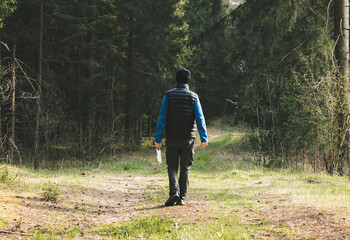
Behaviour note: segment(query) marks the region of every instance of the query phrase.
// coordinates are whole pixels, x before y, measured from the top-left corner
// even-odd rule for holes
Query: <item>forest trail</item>
[[[197,189],[200,183],[193,182],[193,190],[191,182],[189,196],[185,206],[163,207],[168,194],[166,173],[158,174],[140,175],[123,173],[119,174],[107,174],[83,172],[78,177],[61,179],[59,184],[61,192],[58,202],[43,201],[37,191],[17,190],[0,186],[0,230],[12,231],[22,234],[30,234],[37,229],[55,229],[58,235],[63,235],[72,228],[88,229],[101,224],[116,224],[138,218],[148,216],[164,217],[173,219],[182,224],[200,224],[214,221],[221,215],[238,215],[242,220],[244,226],[258,226],[262,225],[267,226],[249,237],[253,239],[350,239],[350,228],[349,219],[346,213],[337,213],[314,207],[297,205],[293,203],[288,195],[275,195],[268,192],[256,194],[251,200],[257,203],[257,207],[253,208],[248,207],[235,209],[226,206],[216,205]],[[83,231],[73,239],[98,239],[95,232]],[[0,239],[19,239],[19,237],[32,237],[0,232]],[[213,129],[211,139],[221,136],[221,131]],[[278,230],[282,228],[291,230],[289,232]]]
[[[166,197],[166,189],[156,183],[167,179],[153,177],[125,175],[121,176],[104,178],[99,176],[89,177],[80,183],[81,187],[66,189],[59,202],[44,202],[36,197],[26,196],[1,196],[1,217],[8,220],[13,227],[10,231],[25,233],[31,233],[35,228],[46,229],[60,226],[59,233],[63,234],[74,226],[87,229],[95,224],[113,224],[145,216],[159,216],[174,219],[183,224],[206,222],[216,218],[219,206],[212,206],[205,198],[197,197],[190,194],[188,203],[184,206],[163,207],[163,202],[167,199],[160,199],[159,192],[162,197]],[[257,225],[264,224],[271,227],[252,236],[253,239],[291,239],[284,232],[280,233],[275,230],[280,227],[289,228],[294,235],[299,232],[314,237],[306,238],[301,237],[296,239],[350,239],[350,226],[345,217],[337,216],[337,214],[323,211],[316,208],[302,207],[287,203],[282,207],[274,207],[276,203],[288,202],[288,199],[277,196],[264,195],[259,197],[262,208],[260,211],[248,209],[233,212],[234,215],[240,215],[246,225]],[[0,239],[18,239],[18,234],[0,234]],[[96,236],[86,233],[81,237],[85,239],[96,239]]]
[[[85,172],[86,176],[83,178],[79,178],[79,184],[66,187],[60,186],[61,192],[58,202],[45,201],[36,194],[28,192],[20,195],[12,193],[4,194],[4,189],[1,189],[0,206],[0,215],[2,220],[6,220],[8,226],[13,226],[5,230],[20,233],[30,233],[37,229],[42,229],[59,228],[58,233],[63,234],[73,227],[82,227],[86,229],[96,224],[111,224],[118,223],[145,216],[160,216],[178,219],[182,223],[190,223],[208,219],[210,217],[207,213],[205,202],[198,199],[192,201],[184,207],[171,207],[165,208],[164,203],[166,199],[159,199],[167,196],[167,190],[162,187],[167,180],[166,176],[162,177],[154,176],[138,176],[125,174],[115,176],[91,175]],[[0,239],[18,239],[18,234],[5,234],[0,232]],[[85,234],[83,238],[92,239],[96,239],[96,236]]]

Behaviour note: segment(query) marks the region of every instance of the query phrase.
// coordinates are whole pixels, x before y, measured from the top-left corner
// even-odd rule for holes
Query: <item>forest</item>
[[[0,239],[167,239],[172,240],[235,239],[350,239],[350,169],[349,0],[0,0]],[[180,160],[170,141],[155,144],[155,138],[161,138],[157,126],[159,116],[172,124],[173,138],[183,125],[191,127],[191,138],[195,136],[194,118],[199,119],[197,139],[180,139],[179,145],[186,144],[186,154],[182,150]],[[184,101],[177,90],[168,95],[167,108],[161,103],[165,93],[175,87],[178,70],[185,68],[191,72],[189,88],[199,95],[188,93],[190,102],[180,106]],[[204,128],[201,108],[205,117],[207,132]],[[203,134],[210,142],[201,142]],[[180,119],[191,119],[190,124]]]
[[[331,174],[349,174],[349,88],[348,84],[349,38],[349,12],[347,0],[309,0],[168,0],[164,1],[120,0],[58,0],[1,0],[0,8],[0,162],[26,166],[37,169],[49,162],[53,165],[63,158],[75,158],[83,164],[96,160],[100,156],[116,156],[121,151],[130,151],[139,147],[145,141],[152,143],[163,93],[175,86],[174,76],[177,69],[185,67],[191,71],[190,89],[199,94],[207,121],[223,117],[231,126],[243,126],[248,133],[247,140],[251,149],[255,152],[256,163],[265,167],[295,169],[302,167]]]

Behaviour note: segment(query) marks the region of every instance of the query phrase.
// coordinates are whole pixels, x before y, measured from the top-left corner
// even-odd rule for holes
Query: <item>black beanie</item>
[[[187,84],[189,81],[191,77],[190,71],[185,68],[181,68],[183,69],[178,70],[176,74],[176,82],[179,83]]]

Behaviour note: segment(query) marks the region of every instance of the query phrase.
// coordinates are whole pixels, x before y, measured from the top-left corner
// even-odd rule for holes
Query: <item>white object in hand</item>
[[[158,163],[161,164],[162,162],[161,149],[160,148],[156,148],[157,156]]]

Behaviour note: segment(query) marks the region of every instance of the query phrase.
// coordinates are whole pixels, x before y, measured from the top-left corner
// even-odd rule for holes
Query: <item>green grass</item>
[[[283,169],[270,170],[255,165],[254,158],[244,143],[245,133],[235,130],[231,130],[213,141],[204,149],[197,148],[190,178],[189,199],[195,205],[201,200],[210,207],[208,220],[188,223],[182,223],[177,220],[159,216],[138,217],[126,222],[111,224],[93,224],[87,227],[73,226],[63,230],[56,227],[35,229],[33,233],[33,239],[62,239],[87,238],[98,235],[104,239],[252,239],[259,238],[263,233],[277,239],[303,238],[303,232],[281,224],[272,226],[268,217],[262,218],[256,223],[251,221],[250,216],[245,216],[242,212],[251,211],[257,213],[263,209],[292,204],[296,206],[311,207],[316,207],[322,210],[340,214],[350,205],[350,186],[349,181],[346,177],[332,176],[321,173],[293,172]],[[100,164],[93,164],[84,167],[72,168],[44,169],[37,171],[26,169],[20,169],[4,164],[0,165],[0,178],[3,176],[0,182],[0,193],[6,190],[13,191],[13,195],[18,194],[40,194],[41,189],[46,186],[49,182],[59,189],[71,189],[84,191],[85,187],[83,179],[95,177],[108,177],[128,174],[133,175],[146,175],[164,179],[159,188],[150,190],[144,194],[151,203],[163,204],[167,196],[167,171],[163,151],[163,163],[162,167],[157,167],[156,153],[152,147],[132,154],[126,153],[112,159],[105,158]],[[7,219],[0,219],[0,228],[5,228],[7,224]],[[12,179],[19,171],[19,176],[12,182],[7,181],[8,177]],[[140,206],[147,206],[148,202],[140,202]],[[287,201],[278,201],[285,198]]]
[[[0,218],[0,229],[4,228],[6,225]]]
[[[160,239],[160,237],[167,239],[171,238],[175,235],[177,230],[176,223],[172,220],[164,218],[158,217],[147,217],[143,218],[140,218],[127,222],[117,225],[109,225],[98,227],[97,231],[100,236],[104,236],[112,238],[125,239],[140,239],[144,238],[149,239]]]
[[[49,239],[51,240],[55,239],[59,239],[59,233],[54,230],[50,229],[35,229],[33,235],[33,239],[38,240],[45,240]]]
[[[152,239],[156,240],[161,239],[196,239],[200,240],[205,239],[254,239],[254,233],[267,227],[262,224],[249,226],[249,225],[242,224],[240,218],[236,216],[228,216],[216,218],[217,219],[199,224],[182,224],[173,219],[155,216],[157,217],[147,217],[137,218],[130,221],[124,222],[118,224],[98,225],[92,225],[89,229],[77,227],[72,228],[65,233],[61,233],[61,234],[50,229],[42,229],[34,231],[34,239],[73,239],[78,236],[82,237],[97,236],[103,239]]]
[[[226,171],[230,169],[255,169],[253,159],[251,155],[248,151],[248,147],[244,143],[242,140],[245,136],[245,133],[236,130],[232,130],[232,132],[229,132],[219,137],[213,141],[208,143],[210,144],[204,149],[196,149],[195,154],[195,160],[193,165],[192,170],[196,171],[205,172],[217,172]]]

